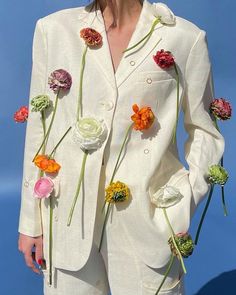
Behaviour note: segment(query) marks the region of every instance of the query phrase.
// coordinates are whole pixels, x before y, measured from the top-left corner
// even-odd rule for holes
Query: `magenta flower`
[[[14,114],[14,118],[15,122],[20,123],[25,123],[23,122],[27,121],[28,115],[28,107],[26,106],[21,106],[23,107],[19,107],[21,108],[17,110]]]
[[[54,184],[51,178],[47,177],[41,177],[35,184],[34,189],[35,197],[38,198],[48,198],[51,194],[54,188]]]
[[[210,112],[214,115],[216,119],[221,120],[226,120],[231,118],[232,112],[232,108],[229,102],[223,98],[218,98],[220,99],[215,99],[211,102],[210,107]]]
[[[164,69],[168,69],[169,68],[175,64],[175,61],[173,56],[170,51],[166,51],[163,49],[159,50],[161,51],[157,51],[156,55],[153,56],[153,58],[157,65]]]
[[[53,91],[58,91],[59,89],[68,90],[69,90],[72,84],[72,78],[70,74],[66,71],[62,69],[58,69],[51,73],[50,77],[48,79],[48,83]]]

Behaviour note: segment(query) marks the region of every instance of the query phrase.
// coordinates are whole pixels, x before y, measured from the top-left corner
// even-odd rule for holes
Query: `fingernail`
[[[41,258],[38,259],[38,264],[41,265],[42,265],[43,261],[43,259]]]

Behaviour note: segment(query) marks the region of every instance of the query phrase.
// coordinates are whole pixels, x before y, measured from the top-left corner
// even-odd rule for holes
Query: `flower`
[[[48,198],[51,194],[54,188],[54,184],[51,178],[49,177],[42,177],[35,183],[34,190],[35,197],[40,198]]]
[[[210,112],[214,115],[216,119],[221,120],[227,120],[231,118],[232,112],[232,108],[229,102],[223,98],[218,98],[220,99],[215,99],[211,102],[210,107]]]
[[[132,110],[136,113],[132,115],[131,118],[134,122],[134,127],[132,127],[136,130],[140,130],[141,131],[149,128],[152,124],[154,122],[155,116],[150,107],[144,107],[140,109],[139,108],[136,103],[132,106]]]
[[[119,181],[115,182],[113,182],[105,189],[106,193],[106,194],[105,198],[106,202],[111,203],[122,202],[126,200],[130,197],[130,191],[127,185],[126,184]]]
[[[50,106],[50,100],[48,96],[46,95],[39,95],[35,97],[31,100],[31,105],[33,106],[32,111],[33,111],[37,112],[42,111],[48,107]]]
[[[223,186],[227,181],[229,176],[228,177],[228,173],[222,166],[218,165],[211,165],[209,168],[208,175],[208,179],[210,183],[215,184],[219,184]]]
[[[158,191],[153,194],[150,194],[151,200],[151,202],[157,206],[159,208],[167,208],[173,206],[178,203],[180,202],[183,197],[183,196],[177,188],[173,186],[167,185],[163,185]]]
[[[21,108],[14,113],[14,120],[18,123],[25,123],[23,122],[27,121],[28,115],[28,107],[26,106],[22,106]]]
[[[175,64],[174,58],[170,51],[166,51],[163,49],[159,50],[161,51],[157,51],[156,55],[153,56],[153,58],[157,65],[164,69],[168,69],[169,68]]]
[[[179,233],[175,235],[174,238],[179,248],[181,255],[185,258],[189,257],[193,252],[194,248],[194,244],[190,234],[186,233]],[[172,237],[170,237],[168,241],[169,246],[170,245],[171,251],[177,258],[179,255],[175,248],[174,244],[173,243]]]
[[[48,79],[48,83],[53,91],[58,91],[59,89],[68,90],[71,88],[72,82],[72,78],[70,74],[66,71],[62,69],[58,69],[58,70],[53,71]]]
[[[81,149],[90,150],[95,150],[99,148],[105,140],[107,136],[107,132],[108,130],[104,120],[99,119],[92,117],[85,117],[83,118],[82,118],[73,125],[72,130],[72,138],[75,143],[79,143],[81,147]]]
[[[83,38],[86,44],[87,45],[92,47],[96,47],[101,45],[102,43],[102,37],[100,33],[95,30],[91,28],[83,28],[80,32],[80,37]]]
[[[163,3],[152,3],[153,7],[154,15],[161,18],[161,23],[163,24],[172,25],[176,23],[175,15],[173,13],[169,8],[168,6]]]
[[[45,172],[51,173],[55,173],[59,171],[61,167],[54,159],[50,159],[47,155],[37,155],[35,158],[34,162],[36,166]]]

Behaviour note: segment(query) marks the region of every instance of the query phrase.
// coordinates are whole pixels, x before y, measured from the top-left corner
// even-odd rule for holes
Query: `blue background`
[[[1,294],[12,295],[20,294],[31,295],[43,294],[42,287],[42,278],[25,266],[23,257],[18,250],[18,222],[19,214],[25,128],[26,124],[16,124],[13,119],[13,114],[20,106],[28,103],[31,68],[31,55],[34,26],[37,19],[55,11],[65,8],[80,6],[88,3],[90,1],[62,0],[42,0],[38,1],[26,0],[0,0],[0,28],[1,46],[0,50],[1,78],[0,147],[0,170],[0,225],[1,229],[0,252],[1,271],[0,282]],[[229,216],[224,218],[220,198],[220,188],[215,189],[214,197],[207,215],[198,246],[195,251],[193,256],[186,261],[188,272],[186,280],[187,295],[234,294],[236,278],[236,259],[235,250],[236,238],[235,233],[236,217],[235,162],[234,152],[236,148],[235,135],[235,116],[230,120],[219,124],[226,141],[226,147],[224,157],[224,164],[230,175],[229,180],[225,187],[228,206]],[[236,49],[235,16],[236,3],[232,0],[217,1],[209,0],[190,1],[186,0],[164,1],[176,14],[193,22],[203,29],[207,31],[209,49],[212,62],[216,97],[224,97],[230,100],[234,110],[235,104],[235,69],[236,65],[235,56]],[[181,116],[178,131],[178,144],[181,158],[184,163],[183,146],[186,136]],[[204,201],[199,207],[192,223],[191,230],[193,237],[203,208]]]

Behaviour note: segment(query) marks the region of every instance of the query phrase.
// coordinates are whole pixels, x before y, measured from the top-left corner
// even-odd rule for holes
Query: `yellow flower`
[[[130,191],[127,185],[119,181],[115,182],[113,182],[105,189],[106,193],[105,200],[110,203],[122,202],[126,200],[130,197]]]

